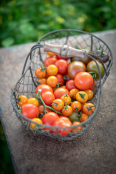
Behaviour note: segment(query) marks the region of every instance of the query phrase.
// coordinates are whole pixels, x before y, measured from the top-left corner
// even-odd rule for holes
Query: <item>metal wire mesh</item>
[[[91,125],[97,113],[100,101],[101,85],[103,85],[109,74],[111,66],[112,66],[112,54],[107,44],[97,37],[91,34],[84,32],[76,30],[59,30],[47,34],[42,37],[38,42],[31,50],[26,59],[23,70],[22,75],[16,84],[12,92],[11,98],[11,102],[14,110],[18,118],[23,124],[26,128],[26,129],[32,131],[34,135],[35,134],[41,134],[62,140],[70,140],[84,133]],[[84,122],[80,123],[80,125],[78,126],[64,127],[56,127],[44,125],[39,124],[32,121],[32,120],[25,117],[17,110],[21,108],[17,105],[17,100],[18,96],[22,95],[26,95],[28,98],[35,97],[35,90],[38,85],[36,81],[38,80],[35,76],[35,70],[39,67],[43,65],[43,61],[48,57],[46,53],[43,50],[46,40],[49,43],[54,44],[60,44],[64,45],[66,44],[70,46],[75,47],[75,45],[78,45],[80,49],[86,48],[92,51],[96,50],[96,46],[98,48],[101,46],[104,52],[105,52],[109,55],[109,59],[107,63],[104,64],[105,68],[105,73],[102,79],[100,78],[96,83],[96,87],[97,91],[94,96],[92,100],[92,103],[94,103],[95,107],[93,114],[89,116],[89,119]],[[70,129],[74,129],[66,136],[60,136],[62,135],[62,131],[67,131]],[[32,130],[30,127],[31,122],[36,124],[36,130]],[[82,128],[79,132],[78,130],[79,126],[83,127]],[[90,58],[95,59],[91,57],[91,55],[90,54]]]

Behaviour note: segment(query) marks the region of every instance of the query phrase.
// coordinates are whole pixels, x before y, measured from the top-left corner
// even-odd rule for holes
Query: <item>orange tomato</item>
[[[47,79],[47,84],[53,88],[54,87],[57,85],[58,81],[57,77],[53,76],[49,76]]]
[[[64,104],[70,105],[69,104],[71,103],[71,99],[69,95],[67,93],[65,96],[65,93],[62,97],[61,95],[61,100],[63,100]]]
[[[76,133],[80,131],[82,128],[82,126],[78,126],[78,127],[72,129],[72,131]],[[80,124],[80,122],[76,121],[72,123],[74,124],[71,126],[78,125]]]
[[[56,54],[52,52],[47,52],[48,55],[52,57],[53,56]]]
[[[42,104],[38,106],[39,110],[39,113],[44,113],[44,104],[43,106]],[[46,112],[50,112],[52,111],[48,108],[46,108]]]
[[[28,102],[28,98],[24,95],[20,95],[17,100],[18,102],[18,104],[20,107]]]
[[[85,103],[83,106],[83,112],[88,115],[91,115],[95,109],[95,108],[94,104],[90,103]]]
[[[73,89],[71,89],[69,94],[71,98],[76,99],[76,95],[78,91],[79,93],[79,90],[75,88]]]
[[[47,67],[47,75],[49,76],[53,76],[57,75],[58,71],[58,69],[56,65],[50,65],[48,66]]]
[[[92,99],[93,97],[93,91],[89,89],[84,91],[88,94],[88,100]]]
[[[88,99],[88,94],[87,93],[83,91],[79,91],[76,95],[76,100],[82,103],[85,103]]]
[[[40,105],[39,104],[38,100],[35,98],[29,98],[28,101],[28,103],[32,104],[36,106]]]
[[[38,80],[39,85],[43,84],[47,84],[47,79],[46,78],[42,78]]]
[[[81,103],[79,101],[76,101],[72,102],[71,106],[74,112],[77,112],[81,110]]]
[[[38,128],[38,127],[35,123],[31,123],[30,126],[31,129],[33,130],[37,130]],[[42,124],[42,120],[39,118],[34,118],[31,120],[37,123]]]
[[[67,105],[66,107],[65,105],[62,111],[62,114],[65,116],[70,116],[71,115],[73,111],[71,106]]]
[[[81,114],[80,122],[83,122],[87,120],[88,119],[88,115],[84,113]]]
[[[64,102],[60,99],[55,99],[52,104],[53,109],[54,109],[58,111],[62,110],[64,106]]]
[[[36,77],[39,78],[45,78],[46,76],[46,68],[44,67],[40,67],[42,68],[37,68],[35,72]]]

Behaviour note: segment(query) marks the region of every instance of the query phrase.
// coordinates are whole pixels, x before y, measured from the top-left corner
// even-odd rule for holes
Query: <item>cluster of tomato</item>
[[[63,59],[60,55],[56,55],[51,52],[47,52],[48,56],[44,61],[44,66],[36,69],[35,74],[38,80],[38,86],[35,91],[36,97],[28,99],[27,97],[23,95],[19,96],[18,100],[18,104],[21,108],[21,113],[26,117],[37,123],[51,126],[68,127],[74,125],[78,125],[88,119],[89,115],[91,115],[95,109],[94,104],[89,101],[93,96],[93,89],[95,85],[94,79],[90,72],[87,72],[87,68],[86,64],[81,61],[75,60],[71,62],[71,60],[67,60]],[[70,131],[77,132],[83,128],[80,126],[75,129],[60,129],[58,130],[61,136],[66,136]],[[31,129],[35,130],[38,128],[34,122],[30,124]],[[50,130],[50,128],[44,128],[44,130],[57,134],[57,130]],[[101,74],[102,76],[102,71]]]

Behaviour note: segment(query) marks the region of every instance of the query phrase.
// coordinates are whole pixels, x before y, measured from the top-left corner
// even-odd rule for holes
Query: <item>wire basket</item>
[[[64,30],[59,30],[51,32],[47,34],[40,38],[37,44],[32,47],[28,55],[27,56],[23,69],[22,74],[20,78],[17,82],[12,92],[11,98],[11,102],[14,110],[18,118],[22,123],[25,127],[27,131],[28,130],[32,131],[34,135],[39,134],[49,136],[53,138],[57,138],[59,140],[70,140],[82,134],[90,127],[94,120],[98,110],[100,102],[101,86],[103,85],[107,78],[109,74],[112,64],[112,58],[113,60],[112,54],[109,48],[106,43],[99,38],[93,35],[86,32],[76,30],[68,29],[62,29]],[[20,107],[18,106],[17,101],[18,96],[22,95],[26,95],[28,98],[35,97],[35,90],[38,85],[37,83],[37,79],[35,75],[35,70],[39,67],[43,65],[43,62],[47,56],[47,55],[43,50],[46,41],[51,44],[57,44],[68,45],[74,47],[77,45],[82,49],[84,48],[88,49],[92,51],[96,50],[96,48],[102,47],[102,50],[108,54],[109,56],[109,60],[105,64],[101,61],[104,67],[105,73],[103,77],[101,79],[100,71],[99,67],[96,61],[95,57],[92,56],[92,54],[88,54],[89,57],[93,60],[94,60],[98,68],[99,75],[99,79],[96,83],[96,87],[94,93],[94,97],[92,98],[92,102],[95,106],[95,109],[92,115],[90,115],[88,120],[77,125],[69,127],[59,127],[49,126],[42,124],[40,124],[36,123],[22,115],[19,111]],[[64,131],[68,132],[69,130],[73,130],[68,135],[64,136],[62,136],[62,131]],[[31,129],[30,125],[32,124],[30,123],[35,123],[37,128],[36,130]],[[77,131],[79,126],[81,126],[81,130]],[[55,134],[54,132],[55,129]]]

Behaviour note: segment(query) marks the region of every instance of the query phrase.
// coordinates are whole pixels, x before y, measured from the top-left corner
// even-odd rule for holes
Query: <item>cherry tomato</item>
[[[78,126],[78,127],[72,129],[72,131],[76,133],[80,131],[82,128],[82,126]],[[73,127],[75,125],[79,125],[81,123],[77,121],[76,120],[73,124]]]
[[[79,91],[76,95],[76,100],[82,103],[85,103],[88,99],[88,94],[87,93],[83,91]]]
[[[44,62],[44,66],[46,67],[52,64],[56,64],[54,63],[58,60],[54,57],[49,57],[45,59]]]
[[[47,84],[47,79],[46,78],[42,78],[38,80],[38,84],[40,85],[43,84]]]
[[[46,68],[44,67],[40,67],[42,68],[37,68],[35,72],[36,77],[39,78],[45,78],[46,76]]]
[[[41,94],[46,91],[49,91],[53,93],[53,89],[49,86],[45,84],[41,84],[43,85],[40,85],[36,88],[35,93],[37,94],[39,90]]]
[[[82,109],[85,114],[90,115],[92,114],[95,109],[95,108],[94,104],[90,103],[86,103],[84,104]]]
[[[89,89],[84,91],[88,94],[88,100],[92,99],[93,97],[93,91]]]
[[[100,78],[99,77],[99,74],[97,66],[95,62],[94,61],[90,61],[87,65],[87,71],[90,72],[95,72],[96,74],[96,79]],[[97,61],[99,68],[100,69],[101,77],[103,77],[104,73],[104,69],[102,64],[100,63],[102,62]]]
[[[47,75],[49,76],[53,76],[57,75],[58,71],[58,69],[56,65],[50,65],[48,66],[47,67]]]
[[[38,100],[35,98],[30,98],[29,100],[28,98],[28,103],[33,104],[36,106],[40,105],[39,104]]]
[[[23,115],[28,118],[31,119],[32,119],[38,116],[39,115],[39,111],[38,107],[32,104],[25,104],[21,107],[21,111],[22,115]]]
[[[67,105],[66,107],[65,105],[62,111],[62,114],[65,116],[70,116],[71,115],[73,111],[71,106]]]
[[[64,94],[61,98],[61,101],[62,99],[65,105],[69,105],[71,103],[71,99],[69,95],[67,93],[65,96]]]
[[[76,75],[80,72],[85,72],[86,71],[86,67],[85,64],[80,61],[75,61],[71,63],[70,63],[68,67],[68,73],[71,79],[74,79]]]
[[[57,88],[54,92],[54,95],[56,99],[59,98],[59,99],[63,96],[61,95],[68,94],[69,94],[69,91],[67,89],[60,87],[61,88]]]
[[[49,76],[47,79],[47,84],[52,87],[52,88],[56,86],[58,82],[58,80],[56,76]]]
[[[54,94],[53,93],[49,91],[46,91],[42,93],[41,96],[43,100],[46,105],[50,106],[55,99]]]
[[[64,120],[61,118],[57,119],[55,122],[54,120],[53,126],[66,127],[68,128],[66,129],[67,128],[63,129],[63,128],[54,129],[54,133],[57,134],[57,130],[61,136],[65,136],[69,134],[70,133],[72,129],[67,127],[73,126],[72,125],[72,123],[68,121]]]
[[[66,74],[68,69],[68,62],[65,60],[61,59],[57,61],[56,61],[55,65],[56,65],[58,69],[58,73],[62,74]]]
[[[78,91],[79,93],[79,90],[75,88],[73,89],[71,89],[69,94],[71,98],[76,99],[76,95]]]
[[[79,112],[73,112],[69,117],[69,118],[71,122],[78,121],[79,121],[80,117],[81,116]]]
[[[59,116],[54,112],[49,112],[45,114],[42,118],[43,125],[44,124],[49,125],[53,125],[53,124],[55,120],[59,119]]]
[[[39,110],[39,113],[44,113],[44,104],[43,106],[42,104],[38,106]],[[46,112],[50,112],[52,111],[48,108],[46,108]]]
[[[47,52],[48,55],[52,57],[53,56],[56,54],[52,52]]]
[[[76,75],[74,80],[75,84],[76,87],[81,90],[86,90],[90,88],[93,83],[93,78],[91,74],[87,72],[81,72]]]
[[[71,103],[71,106],[74,112],[77,112],[81,110],[81,103],[79,101],[75,101]]]
[[[53,110],[54,109],[58,111],[62,110],[64,106],[64,102],[60,99],[55,99],[52,103]]]
[[[58,80],[59,86],[62,86],[64,84],[64,80],[62,75],[61,74],[57,74],[56,76]]]
[[[76,88],[74,81],[75,80],[68,80],[66,83],[66,88],[70,91],[72,89]]]
[[[34,118],[31,120],[39,124],[42,124],[42,120],[39,118]],[[30,126],[31,129],[33,130],[37,130],[38,128],[38,127],[35,123],[31,123]]]
[[[28,98],[24,95],[20,95],[17,100],[18,102],[18,104],[20,107],[28,102]]]
[[[66,122],[70,122],[69,123],[71,122],[69,118],[69,117],[62,115],[61,115],[58,117]]]
[[[88,119],[88,115],[84,113],[81,114],[80,122],[83,122],[87,120]]]

